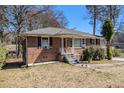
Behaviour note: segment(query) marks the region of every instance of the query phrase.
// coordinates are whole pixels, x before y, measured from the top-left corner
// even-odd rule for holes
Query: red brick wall
[[[37,37],[28,37],[27,40],[27,47],[28,55],[27,60],[29,65],[30,64],[39,62],[52,61],[59,60],[59,50],[61,47],[61,38],[57,38],[57,37],[52,38],[53,40],[51,41],[53,41],[52,45],[49,49],[39,48],[38,47],[38,42]],[[75,48],[75,53],[77,54],[78,60],[81,60],[83,57],[83,49],[81,48]],[[65,47],[66,51],[71,51],[69,50],[73,47],[66,47],[66,49]],[[88,39],[87,41],[89,41]]]
[[[83,59],[83,50],[85,49],[81,48],[74,48],[74,52],[76,55],[78,59],[79,60]],[[70,51],[72,51],[72,47],[68,47],[64,48],[65,51],[69,53],[73,53]]]
[[[78,55],[76,55],[78,59],[78,60],[82,60],[83,58],[83,50],[85,49],[79,48],[75,48],[75,53]]]
[[[28,59],[28,64],[37,63],[37,62],[41,62],[44,61],[42,62],[47,61],[58,60],[58,56],[60,45],[60,38],[53,38],[53,42],[52,46],[48,49],[40,48],[37,47],[38,45],[37,37],[28,37],[27,40],[28,43],[27,44],[28,56],[27,61]]]

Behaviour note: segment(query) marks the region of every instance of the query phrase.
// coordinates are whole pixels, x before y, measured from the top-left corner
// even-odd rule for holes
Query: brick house
[[[38,63],[42,63],[52,61],[62,61],[64,53],[65,54],[74,54],[78,60],[82,60],[83,58],[83,51],[85,47],[92,45],[100,45],[100,38],[87,33],[77,31],[68,29],[59,28],[47,27],[49,28],[44,28],[27,32],[23,33],[23,34],[25,38],[22,45],[23,47],[23,59],[26,65],[32,65]]]

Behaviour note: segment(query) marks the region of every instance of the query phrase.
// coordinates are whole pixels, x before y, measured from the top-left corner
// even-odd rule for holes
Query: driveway
[[[119,61],[124,62],[124,58],[121,58],[116,57],[112,58],[112,60],[117,61]]]
[[[115,66],[124,65],[124,58],[113,58],[112,60],[116,61],[117,62],[110,64],[112,63],[108,64],[110,63],[106,64],[75,64],[75,66],[83,67],[90,68],[96,68],[107,67],[111,67]]]

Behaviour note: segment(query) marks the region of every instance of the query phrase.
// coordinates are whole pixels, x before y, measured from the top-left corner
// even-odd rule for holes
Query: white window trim
[[[86,39],[84,39],[84,43],[83,45],[83,40],[82,39],[84,38],[80,38],[80,47],[75,47],[75,46],[74,44],[74,48],[81,48],[86,47]],[[74,43],[75,41],[75,39],[79,39],[77,38],[74,39]]]
[[[48,45],[47,49],[51,48],[50,47],[50,37],[41,37],[41,48],[46,48],[44,47],[43,47],[42,38],[47,38],[48,40]]]
[[[79,39],[78,38],[74,38],[74,48],[82,48],[81,43],[82,43],[82,39],[80,37],[80,47],[76,47],[75,44],[75,39]]]

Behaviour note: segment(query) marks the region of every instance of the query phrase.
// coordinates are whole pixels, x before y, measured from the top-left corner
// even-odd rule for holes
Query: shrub
[[[85,53],[86,60],[90,63],[92,60],[95,52],[95,48],[91,46],[91,47],[86,48]]]
[[[112,49],[112,53],[113,57],[119,57],[121,52],[121,50],[117,49]]]
[[[0,47],[0,69],[2,69],[5,64],[6,59],[7,55],[7,50],[5,49],[6,48]]]
[[[105,58],[105,50],[104,49],[99,47],[100,46],[93,46],[86,48],[84,52],[84,60],[88,60],[86,61],[91,62],[93,60],[91,59],[96,60],[101,60]]]
[[[99,60],[97,59],[102,60],[105,58],[105,50],[103,48],[97,47],[95,52],[94,57],[93,59],[97,60],[95,59]]]

